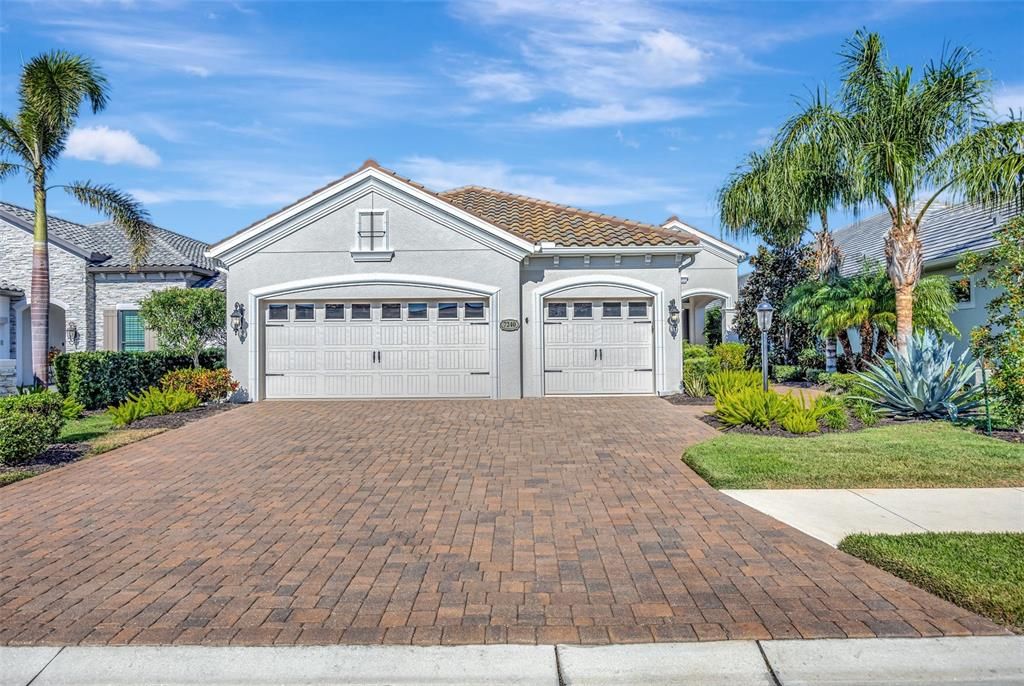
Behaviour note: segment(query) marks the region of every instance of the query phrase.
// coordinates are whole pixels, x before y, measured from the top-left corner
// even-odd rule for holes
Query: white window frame
[[[572,310],[572,320],[590,321],[595,319],[594,313],[595,307],[595,301],[590,301],[583,300],[579,301],[574,301],[570,303]],[[576,311],[576,305],[589,304],[590,306],[590,316],[577,316]]]
[[[640,320],[650,319],[652,315],[651,313],[652,307],[650,302],[638,300],[633,300],[631,301],[625,301],[625,314],[627,319]],[[645,313],[642,315],[634,315],[630,313],[630,303],[641,304],[645,305]]]
[[[568,301],[560,300],[551,300],[544,303],[544,317],[545,321],[563,321],[569,319],[570,308],[570,304]],[[565,316],[555,316],[551,314],[550,305],[561,305],[565,306]]]
[[[953,274],[948,276],[952,287],[953,282],[963,280],[965,277],[968,281],[970,292],[970,296],[969,300],[962,302],[958,301],[954,292],[954,298],[958,310],[974,309],[976,305],[976,299],[975,292],[976,284],[974,275]]]
[[[403,304],[404,315],[406,321],[414,323],[419,322],[429,322],[431,307],[429,301],[408,301]],[[418,317],[412,317],[409,306],[414,304],[425,306],[424,315],[426,316]]]
[[[389,211],[387,208],[376,209],[360,208],[355,210],[355,222],[353,236],[354,240],[351,255],[354,261],[390,261],[394,255],[391,243],[391,239]],[[362,240],[359,234],[363,216],[374,215],[381,217],[383,225],[383,231],[382,244],[370,250],[362,247]]]
[[[487,322],[490,320],[489,313],[489,309],[485,300],[470,300],[460,302],[461,317],[464,321],[473,322]],[[482,307],[481,312],[483,316],[476,318],[468,317],[467,314],[466,304],[473,303],[480,304]]]
[[[291,321],[301,323],[314,323],[318,321],[317,316],[317,310],[319,309],[316,303],[310,302],[294,302],[289,309],[291,316]],[[312,318],[298,318],[299,306],[311,306],[313,315]]]
[[[406,318],[406,308],[405,303],[401,302],[387,301],[389,302],[381,302],[379,306],[380,310],[380,320],[385,322],[404,321]],[[385,317],[384,312],[384,307],[387,306],[398,306],[398,317]]]
[[[625,303],[622,301],[600,301],[601,313],[601,319],[623,319],[624,307]],[[619,309],[618,315],[612,315],[606,314],[606,305],[618,305]]]

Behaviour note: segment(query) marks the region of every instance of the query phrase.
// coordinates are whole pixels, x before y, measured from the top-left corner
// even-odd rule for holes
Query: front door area
[[[489,397],[492,393],[490,338],[492,328],[488,303],[484,300],[451,300],[396,301],[274,302],[264,303],[265,397],[269,399],[303,398],[436,397]]]
[[[654,392],[654,380],[652,303],[650,299],[568,300],[551,299],[544,302],[544,382],[546,395],[623,394],[649,394]]]

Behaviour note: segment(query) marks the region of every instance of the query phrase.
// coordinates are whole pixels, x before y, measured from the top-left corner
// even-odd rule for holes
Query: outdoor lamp
[[[244,307],[238,301],[234,305],[234,309],[230,316],[231,326],[235,335],[241,337],[241,333],[244,321]]]
[[[757,322],[761,333],[761,356],[762,378],[762,387],[763,391],[768,391],[768,332],[771,327],[774,309],[765,297],[756,307]]]
[[[774,309],[770,303],[766,299],[762,299],[762,301],[757,305],[756,310],[757,319],[759,330],[762,332],[767,332],[770,328],[772,324]]]
[[[675,337],[680,319],[680,311],[676,303],[675,299],[671,299],[668,306],[669,315],[667,320],[670,328],[670,332],[673,337]]]
[[[65,335],[66,333],[65,342],[73,348],[77,348],[80,338],[76,323],[74,321],[70,321],[67,325]]]

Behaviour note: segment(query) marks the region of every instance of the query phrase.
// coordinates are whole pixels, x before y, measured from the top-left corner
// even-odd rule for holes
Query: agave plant
[[[895,364],[868,364],[865,372],[857,373],[860,389],[867,392],[858,398],[875,404],[881,410],[898,419],[918,418],[955,420],[959,416],[970,412],[982,403],[982,388],[975,383],[976,362],[969,359],[966,351],[956,358],[952,355],[953,343],[944,343],[933,331],[914,334],[908,341],[905,352],[899,352],[893,344],[888,346]]]

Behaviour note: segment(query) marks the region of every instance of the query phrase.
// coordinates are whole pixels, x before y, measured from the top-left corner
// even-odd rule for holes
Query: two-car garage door
[[[308,302],[268,303],[264,305],[265,397],[269,399],[294,398],[431,397],[487,397],[492,395],[490,317],[486,301],[439,301],[348,302]]]

